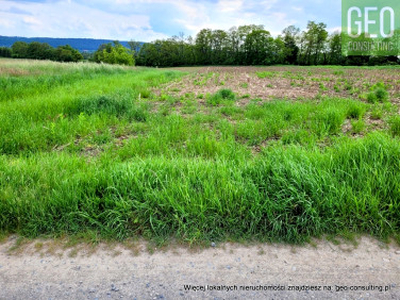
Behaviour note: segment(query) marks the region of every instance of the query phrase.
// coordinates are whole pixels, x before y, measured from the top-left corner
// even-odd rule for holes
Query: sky
[[[126,41],[133,40],[147,42],[157,39],[164,39],[181,33],[194,37],[202,29],[206,28],[227,30],[233,26],[247,25],[251,24],[262,25],[274,36],[279,35],[286,26],[294,25],[302,30],[306,28],[308,21],[324,22],[327,26],[328,31],[332,32],[339,29],[341,24],[341,0],[268,0],[264,1],[248,0],[208,0],[204,1],[182,0],[20,0],[16,1],[6,0],[0,0],[0,35],[11,36],[39,37],[86,38],[96,38]]]

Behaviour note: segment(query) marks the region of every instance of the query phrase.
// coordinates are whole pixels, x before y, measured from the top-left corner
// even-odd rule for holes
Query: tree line
[[[0,56],[4,57],[21,58],[33,59],[46,60],[50,60],[64,62],[76,62],[81,61],[84,59],[82,54],[77,50],[68,45],[62,46],[55,48],[46,43],[34,42],[28,43],[20,41],[16,41],[10,48],[4,47],[0,47]]]
[[[85,60],[94,61],[99,63],[102,62],[112,64],[119,64],[131,66],[135,64],[134,56],[131,50],[125,47],[117,41],[110,43],[100,45],[98,49],[95,53],[88,53],[86,52],[82,53],[68,45],[62,46],[55,48],[46,43],[34,42],[28,43],[21,41],[17,41],[10,48],[6,47],[0,47],[0,57],[20,58],[44,60],[50,60],[64,62],[77,62]]]
[[[190,36],[186,38],[183,34],[164,40],[157,40],[150,43],[145,43],[135,54],[135,58],[138,65],[148,66],[165,67],[197,65],[263,65],[282,64],[305,65],[362,65],[395,64],[399,63],[397,56],[342,56],[342,34],[337,32],[332,34],[327,33],[326,24],[310,21],[304,31],[292,25],[284,29],[278,37],[273,38],[263,25],[246,25],[232,28],[227,31],[206,29],[201,30],[194,39]]]
[[[128,42],[130,50],[117,41],[101,45],[95,53],[81,53],[68,45],[54,48],[45,43],[34,42],[28,43],[19,41],[14,43],[11,48],[0,47],[0,56],[7,57],[39,59],[47,59],[65,62],[87,60],[112,64],[135,65],[158,67],[190,66],[195,65],[271,65],[276,64],[299,65],[366,65],[399,64],[398,56],[343,56],[342,51],[342,43],[343,35],[339,33],[328,34],[327,24],[310,21],[304,31],[292,25],[284,29],[280,35],[275,38],[261,25],[246,25],[232,28],[227,31],[221,30],[202,29],[195,37],[186,37],[183,33],[168,39],[158,40],[148,43],[143,43],[132,41]]]

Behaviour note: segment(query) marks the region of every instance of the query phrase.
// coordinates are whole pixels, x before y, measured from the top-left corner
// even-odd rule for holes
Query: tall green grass
[[[399,141],[383,134],[372,134],[362,140],[346,140],[334,147],[321,151],[316,148],[311,151],[298,146],[291,146],[285,149],[279,146],[272,147],[255,159],[235,162],[225,159],[209,160],[205,158],[165,158],[161,156],[110,162],[106,158],[89,164],[85,159],[70,155],[50,153],[23,158],[8,158],[2,155],[0,166],[0,212],[0,227],[11,232],[16,231],[26,235],[76,233],[91,230],[99,231],[101,235],[121,239],[134,235],[165,238],[174,237],[192,242],[213,239],[250,239],[292,242],[302,242],[311,237],[348,231],[371,234],[382,237],[398,234],[400,227],[400,179],[399,166],[400,150]]]
[[[121,239],[132,236],[167,239],[171,237],[190,242],[199,242],[207,240],[248,239],[267,241],[304,242],[311,237],[348,232],[372,234],[379,237],[399,236],[400,222],[400,165],[399,121],[391,105],[364,103],[354,99],[326,98],[298,101],[278,100],[262,102],[258,99],[249,99],[249,105],[239,106],[233,90],[222,90],[208,97],[203,105],[190,94],[180,97],[158,94],[154,89],[172,80],[178,80],[184,74],[165,70],[121,68],[95,65],[68,65],[53,63],[39,65],[42,78],[34,78],[28,62],[23,61],[16,67],[29,73],[18,78],[8,75],[0,77],[5,82],[31,82],[26,91],[19,94],[11,89],[0,104],[0,230],[29,236],[75,234],[96,231],[101,237]],[[366,114],[374,114],[377,106],[381,107],[379,116],[387,127],[375,132],[367,126]],[[352,125],[352,133],[345,133],[343,127],[346,122]],[[353,132],[364,137],[355,140]],[[55,83],[46,86],[46,81]]]

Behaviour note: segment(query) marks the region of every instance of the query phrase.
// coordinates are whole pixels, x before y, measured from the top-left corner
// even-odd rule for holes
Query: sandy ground
[[[261,244],[249,246],[234,244],[226,244],[195,251],[180,247],[173,247],[150,254],[146,245],[141,241],[133,250],[119,245],[112,249],[99,245],[95,251],[60,249],[50,252],[44,250],[42,243],[32,242],[21,251],[10,251],[15,241],[11,238],[0,246],[0,299],[251,299],[400,299],[400,246],[392,244],[387,245],[369,238],[364,237],[358,240],[358,245],[343,243],[336,245],[327,241],[319,241],[314,245],[295,247],[288,245],[273,245]]]

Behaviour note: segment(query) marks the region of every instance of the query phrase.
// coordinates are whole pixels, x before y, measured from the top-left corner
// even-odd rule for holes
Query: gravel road
[[[172,247],[166,250],[156,250],[152,255],[143,241],[138,243],[133,250],[117,244],[113,249],[100,244],[94,252],[83,248],[65,249],[61,247],[54,249],[51,242],[33,241],[14,251],[10,251],[17,240],[11,238],[0,246],[0,299],[253,299],[400,299],[400,247],[394,244],[386,245],[369,238],[359,238],[357,246],[346,243],[335,245],[327,241],[318,241],[315,246],[310,245],[295,247],[289,245],[261,244],[249,246],[234,244],[217,244],[209,248],[195,251],[180,247]]]

